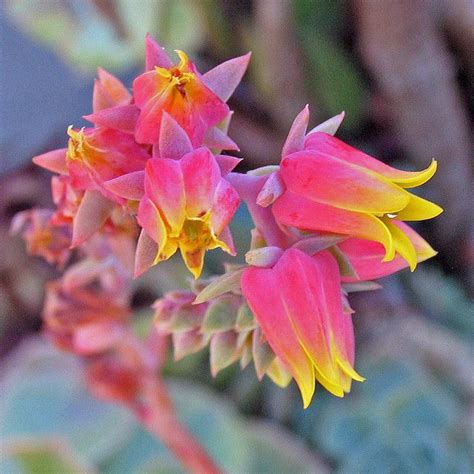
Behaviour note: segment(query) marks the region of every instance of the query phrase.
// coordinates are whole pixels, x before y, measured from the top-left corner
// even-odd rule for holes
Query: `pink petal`
[[[143,196],[145,192],[144,184],[145,172],[143,171],[138,171],[126,174],[105,182],[104,185],[105,189],[123,198],[131,200],[140,200]]]
[[[360,279],[350,277],[346,277],[342,280],[349,282],[370,280],[379,278],[390,275],[403,269],[408,267],[407,261],[398,254],[392,261],[387,262],[383,262],[384,252],[383,246],[379,243],[355,238],[351,238],[337,245],[350,260]],[[415,249],[418,264],[432,257],[437,254],[432,248],[418,233],[402,222],[395,220],[390,221],[402,230],[411,241]]]
[[[226,103],[240,82],[247,68],[252,53],[247,53],[247,54],[227,61],[217,66],[203,75],[202,79],[204,83],[211,90],[223,101]]]
[[[221,179],[218,185],[215,193],[211,216],[212,222],[212,226],[216,235],[219,235],[230,222],[234,215],[239,205],[240,199],[238,194],[231,184],[224,179]]]
[[[138,277],[148,270],[154,263],[154,261],[158,253],[158,246],[156,242],[148,236],[144,229],[141,231],[138,241],[135,258],[134,278]]]
[[[85,241],[101,228],[109,216],[116,203],[107,199],[98,191],[89,190],[85,192],[73,221],[73,234],[71,248],[76,247]]]
[[[346,210],[379,214],[395,213],[403,209],[410,200],[410,194],[406,191],[377,174],[338,159],[337,155],[332,156],[318,151],[305,151],[295,153],[283,159],[280,169],[281,176],[289,191],[306,197],[311,200],[330,205]]]
[[[118,105],[124,105],[131,102],[132,97],[130,93],[120,80],[102,68],[98,68],[98,79],[94,82],[93,101],[93,111],[97,112],[100,110]]]
[[[293,123],[282,150],[282,158],[292,153],[303,150],[307,127],[309,122],[309,108],[307,104],[304,109],[298,114]]]
[[[163,217],[169,225],[173,231],[180,231],[185,218],[185,209],[186,201],[184,185],[180,162],[168,159],[150,159],[147,164],[145,172],[145,194],[161,212]]]
[[[154,240],[158,245],[160,247],[164,245],[167,237],[167,234],[165,225],[159,211],[152,201],[145,196],[140,202],[138,211],[137,220],[138,224],[144,229],[148,236]]]
[[[325,133],[316,132],[308,135],[305,141],[305,149],[318,151],[336,157],[341,160],[357,165],[380,174],[403,187],[412,187],[421,185],[430,179],[436,171],[436,161],[425,170],[420,172],[412,172],[400,170],[387,165],[377,159],[372,157],[334,137]]]
[[[273,204],[272,209],[277,221],[287,226],[294,227],[304,230],[324,231],[363,238],[380,242],[384,245],[388,259],[393,258],[394,254],[393,240],[388,230],[381,220],[369,214],[349,211],[313,201],[287,191]]]
[[[160,158],[179,159],[183,157],[187,153],[192,151],[193,147],[189,137],[182,127],[180,126],[172,116],[165,112],[162,113],[161,126],[159,138],[158,149]]]
[[[201,148],[184,156],[181,161],[181,165],[186,196],[186,213],[188,217],[201,217],[207,212],[213,208],[214,195],[221,178],[220,170],[214,157],[208,149]]]
[[[135,105],[122,105],[113,107],[100,110],[92,114],[84,116],[82,117],[97,126],[102,126],[128,133],[133,134],[134,132],[140,111]]]
[[[228,155],[217,155],[215,158],[218,164],[221,171],[221,175],[224,176],[228,175],[242,160],[243,159],[238,158]]]
[[[268,342],[273,351],[286,365],[297,382],[302,394],[305,408],[309,405],[315,388],[315,382],[314,369],[294,332],[294,328],[287,316],[285,308],[279,294],[280,285],[277,273],[271,269],[267,269],[250,267],[243,273],[241,281],[242,291]]]
[[[237,255],[237,253],[233,239],[232,234],[229,227],[225,227],[218,236],[220,240],[226,244],[228,246],[230,255],[235,256]]]
[[[325,251],[319,252],[313,258],[296,249],[288,249],[274,267],[281,296],[288,317],[291,322],[296,335],[321,376],[331,384],[339,385],[339,373],[333,361],[331,350],[331,320],[343,312],[341,295],[340,276],[336,261]]]
[[[170,68],[173,64],[171,60],[166,52],[148,32],[145,39],[145,52],[146,64],[145,66],[147,71],[152,69],[156,66],[166,68]]]
[[[211,148],[222,150],[239,151],[238,145],[225,133],[221,129],[217,127],[212,127],[207,130],[203,143],[206,147]]]
[[[68,171],[66,159],[67,148],[55,150],[36,156],[32,159],[33,163],[50,171],[63,175],[68,175]]]

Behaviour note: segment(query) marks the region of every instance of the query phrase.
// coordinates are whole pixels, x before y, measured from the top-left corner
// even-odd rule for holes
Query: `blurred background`
[[[268,380],[258,383],[251,367],[241,372],[235,365],[221,372],[215,380],[210,376],[206,351],[165,367],[182,419],[228,472],[388,472],[473,473],[474,412],[473,295],[474,232],[472,170],[474,99],[474,2],[468,0],[5,0],[0,1],[0,447],[0,472],[48,472],[181,472],[172,457],[122,409],[94,400],[84,388],[79,362],[51,348],[39,338],[44,283],[59,274],[40,259],[27,256],[22,240],[8,236],[9,221],[16,212],[36,206],[50,206],[49,174],[31,165],[31,156],[66,145],[66,126],[84,124],[81,116],[91,112],[92,85],[98,65],[119,76],[128,86],[143,67],[143,39],[149,31],[170,51],[182,48],[204,72],[223,60],[252,51],[251,67],[229,104],[235,112],[229,135],[239,144],[245,161],[240,170],[279,161],[279,152],[295,115],[309,102],[312,126],[345,109],[346,118],[337,136],[394,166],[409,169],[424,169],[433,157],[439,161],[439,172],[420,192],[446,209],[442,217],[415,227],[440,253],[412,274],[408,271],[382,281],[384,290],[354,296],[358,370],[368,381],[354,386],[350,395],[340,401],[319,390],[310,408],[304,412],[295,386],[281,391]],[[166,291],[187,284],[182,264],[171,260],[136,284],[134,304],[142,319],[152,301]],[[251,223],[242,207],[232,229],[240,250],[247,248]],[[221,271],[223,256],[216,251],[208,255],[208,273]]]

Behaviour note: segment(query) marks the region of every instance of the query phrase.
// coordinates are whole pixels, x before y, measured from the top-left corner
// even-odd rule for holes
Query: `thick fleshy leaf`
[[[392,236],[383,222],[379,219],[369,214],[347,211],[306,199],[287,191],[273,205],[272,210],[277,220],[285,225],[307,230],[323,231],[342,234],[376,241],[382,243],[386,252],[386,260],[394,258],[394,248]]]
[[[82,117],[97,126],[107,127],[113,129],[126,133],[133,134],[134,132],[140,111],[135,105],[121,105],[104,109]]]
[[[309,108],[307,104],[302,111],[298,114],[293,123],[290,130],[282,149],[282,158],[290,154],[303,150],[306,133],[309,121]]]
[[[249,307],[245,302],[239,308],[235,325],[238,332],[240,332],[255,329],[256,323],[254,316]]]
[[[155,157],[174,159],[176,160],[181,158],[186,154],[192,151],[193,147],[189,137],[182,127],[177,123],[175,119],[166,112],[163,112],[160,134],[158,145],[158,153]]]
[[[412,194],[411,193],[410,199],[406,207],[396,214],[397,220],[406,221],[418,221],[430,219],[435,217],[442,213],[443,209],[439,206],[427,200]]]
[[[216,377],[219,371],[227,367],[236,361],[239,355],[237,344],[238,335],[233,331],[228,331],[213,335],[210,344],[210,359],[211,373],[213,377]]]
[[[334,136],[339,128],[345,116],[345,112],[344,111],[339,114],[333,117],[318,125],[311,130],[308,135],[312,133],[318,132],[322,132]]]
[[[301,250],[309,255],[313,255],[319,251],[324,250],[337,244],[347,239],[347,236],[340,235],[334,234],[325,233],[320,235],[316,235],[306,238],[297,241],[292,247]]]
[[[292,376],[290,372],[289,372],[287,368],[277,356],[273,361],[269,368],[268,368],[266,373],[269,378],[277,385],[282,388],[286,388],[292,380]]]
[[[147,71],[153,69],[155,66],[167,68],[171,67],[173,64],[167,53],[148,32],[145,39],[145,66]]]
[[[145,190],[144,186],[145,172],[143,171],[137,171],[135,172],[126,174],[105,182],[104,187],[109,191],[123,198],[131,200],[140,200],[144,196]]]
[[[181,166],[186,197],[186,215],[189,217],[202,217],[213,208],[214,195],[221,179],[220,169],[214,157],[207,148],[201,148],[184,156],[181,161]]]
[[[244,267],[231,272],[225,273],[215,279],[198,294],[193,304],[199,304],[215,298],[228,292],[240,292],[240,281],[242,274],[246,268]]]
[[[247,54],[227,61],[219,65],[207,72],[201,77],[203,81],[209,89],[213,91],[222,101],[226,102],[230,97],[240,82],[247,68],[252,53],[247,53]]]
[[[316,151],[305,151],[295,153],[283,159],[280,169],[281,176],[286,186],[290,191],[315,201],[351,211],[379,214],[395,213],[403,209],[410,200],[410,194],[379,175],[338,159],[336,156],[332,156]]]
[[[403,187],[409,188],[419,186],[425,183],[433,176],[436,171],[436,161],[433,160],[428,168],[419,172],[412,172],[400,170],[387,165],[355,148],[348,145],[342,141],[326,133],[321,133],[317,132],[308,134],[305,141],[305,149],[318,151],[348,162],[376,172],[384,176],[391,181]]]
[[[260,192],[257,197],[257,204],[263,207],[267,207],[272,204],[279,197],[282,195],[286,188],[284,183],[278,171],[269,175],[269,177],[263,186]]]
[[[275,354],[271,349],[268,343],[262,341],[261,334],[261,330],[262,329],[258,328],[253,331],[252,338],[252,354],[254,362],[256,372],[258,380],[262,380],[266,372],[275,358]]]
[[[210,339],[209,335],[200,333],[198,330],[189,330],[191,331],[173,333],[172,335],[174,359],[177,361],[189,355],[199,351],[206,347]]]
[[[263,247],[251,250],[248,251],[245,255],[245,259],[247,264],[258,267],[265,268],[270,268],[274,266],[279,259],[283,254],[283,250],[278,247],[271,246],[269,247]]]
[[[150,159],[146,165],[145,176],[145,194],[155,205],[161,212],[163,217],[171,228],[172,233],[180,231],[185,219],[185,209],[186,201],[182,173],[179,161],[167,159]]]
[[[273,269],[251,268],[246,269],[242,276],[242,291],[266,338],[274,353],[285,363],[295,379],[301,391],[304,407],[309,406],[315,389],[315,378],[313,366],[295,334],[291,323],[287,316],[285,308],[279,294],[280,286],[278,278]]]
[[[144,229],[142,230],[138,240],[135,258],[134,273],[134,277],[137,278],[149,269],[154,263],[156,257],[158,253],[158,245],[152,238],[148,236]]]
[[[238,309],[236,306],[235,298],[231,295],[227,295],[221,297],[215,301],[211,302],[206,312],[204,320],[201,327],[201,332],[210,334],[229,330],[234,328],[236,322]]]
[[[96,191],[90,190],[85,192],[73,221],[73,234],[71,247],[76,247],[85,241],[101,228],[109,216],[116,203],[107,199],[100,193]]]
[[[33,163],[41,167],[58,174],[64,175],[68,175],[68,171],[66,159],[67,148],[55,150],[36,156],[32,159]]]

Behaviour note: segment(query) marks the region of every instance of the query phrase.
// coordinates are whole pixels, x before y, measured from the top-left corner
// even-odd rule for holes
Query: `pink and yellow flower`
[[[301,391],[304,407],[309,405],[315,390],[316,380],[334,395],[341,397],[350,391],[352,380],[363,381],[362,377],[354,370],[354,336],[351,315],[344,312],[342,300],[341,281],[337,262],[329,252],[323,251],[311,256],[297,249],[293,248],[285,251],[273,268],[263,268],[251,267],[244,271],[241,281],[242,291],[271,348],[291,372]]]
[[[190,137],[194,147],[202,146],[205,133],[212,127],[218,124],[228,117],[230,112],[226,102],[240,81],[248,63],[249,54],[224,63],[205,74],[201,75],[185,53],[181,51],[177,51],[180,62],[174,66],[167,54],[151,37],[147,37],[146,45],[147,53],[147,67],[148,71],[136,78],[133,84],[133,90],[135,103],[140,110],[135,132],[135,137],[139,143],[155,144],[159,138],[161,119],[164,111],[168,113],[183,127]]]
[[[211,249],[220,248],[229,253],[234,253],[232,240],[227,227],[239,204],[238,194],[222,176],[218,163],[210,151],[205,148],[200,148],[189,153],[179,160],[161,158],[148,160],[145,172],[145,195],[140,202],[138,214],[138,222],[148,237],[152,239],[157,246],[151,264],[168,259],[179,249],[186,265],[196,278],[201,274],[205,252]],[[137,254],[141,255],[144,237],[142,233]]]
[[[428,168],[419,172],[412,172],[397,170],[354,148],[326,133],[314,132],[307,136],[304,143],[304,150],[291,153],[283,158],[279,173],[286,189],[273,205],[273,213],[280,224],[306,231],[316,231],[331,232],[381,243],[385,249],[383,261],[392,261],[397,254],[402,256],[413,271],[417,264],[416,250],[403,228],[398,225],[396,221],[414,221],[430,219],[441,213],[442,209],[435,204],[408,192],[406,189],[422,185],[434,175],[437,166],[434,160]]]

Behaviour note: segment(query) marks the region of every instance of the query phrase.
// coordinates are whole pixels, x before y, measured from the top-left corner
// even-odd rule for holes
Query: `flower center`
[[[184,98],[185,94],[186,96],[185,85],[195,79],[195,74],[184,70],[188,68],[189,58],[184,52],[177,50],[177,53],[180,59],[180,63],[178,65],[168,69],[160,67],[155,66],[155,71],[160,75],[169,81],[169,85],[177,89]]]

